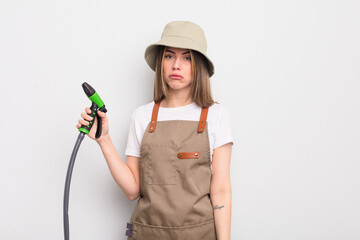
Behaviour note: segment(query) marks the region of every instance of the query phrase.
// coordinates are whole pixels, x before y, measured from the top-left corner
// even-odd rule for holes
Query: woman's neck
[[[161,101],[160,106],[160,107],[171,108],[179,107],[191,104],[194,101],[190,98],[187,97],[189,96],[183,97],[179,97],[169,96]]]

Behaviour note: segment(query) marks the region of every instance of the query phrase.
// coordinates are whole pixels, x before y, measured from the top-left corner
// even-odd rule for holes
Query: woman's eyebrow
[[[187,51],[183,53],[181,54],[183,55],[191,53],[189,52],[191,51]],[[176,54],[176,53],[170,50],[166,50],[166,52],[170,52],[171,53]]]

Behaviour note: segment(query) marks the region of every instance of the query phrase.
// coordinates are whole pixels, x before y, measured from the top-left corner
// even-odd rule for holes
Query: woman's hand
[[[101,117],[102,127],[102,132],[100,137],[99,138],[95,138],[95,136],[97,128],[98,120],[97,122],[97,118],[94,114],[94,119],[92,119],[90,115],[91,111],[89,107],[85,107],[85,112],[81,113],[81,117],[84,119],[79,119],[78,124],[75,126],[79,129],[82,125],[88,126],[90,121],[94,120],[93,126],[90,130],[89,134],[87,134],[89,137],[99,143],[106,138],[109,137],[109,132],[108,119],[105,112],[97,111],[97,114]]]

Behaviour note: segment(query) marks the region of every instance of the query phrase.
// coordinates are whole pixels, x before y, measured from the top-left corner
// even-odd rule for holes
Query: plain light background
[[[63,239],[63,194],[67,167],[74,144],[79,133],[75,126],[81,114],[90,103],[80,85],[87,81],[97,90],[107,106],[111,137],[123,161],[131,112],[153,98],[153,73],[146,64],[143,57],[146,46],[159,40],[165,23],[175,20],[190,20],[200,25],[205,31],[208,41],[208,54],[215,64],[215,74],[211,80],[214,98],[230,110],[234,142],[231,164],[232,198],[232,240],[315,240],[360,239],[360,151],[360,113],[360,64],[359,1],[304,0],[248,1],[116,1],[112,0],[98,1],[0,0],[0,155],[0,239],[7,240],[56,240]],[[128,200],[112,178],[98,144],[86,136],[80,148],[75,164],[71,185],[69,214],[71,239],[106,240],[125,239],[126,224],[137,202]]]

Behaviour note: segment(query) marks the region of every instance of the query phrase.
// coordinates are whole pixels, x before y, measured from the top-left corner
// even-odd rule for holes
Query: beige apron
[[[210,158],[210,150],[207,119],[208,108],[202,108],[199,121],[176,120],[157,121],[160,101],[154,104],[151,121],[147,127],[142,140],[140,154],[140,196],[127,226],[126,236],[128,240],[216,240],[216,235],[213,210],[210,198],[211,165]]]

